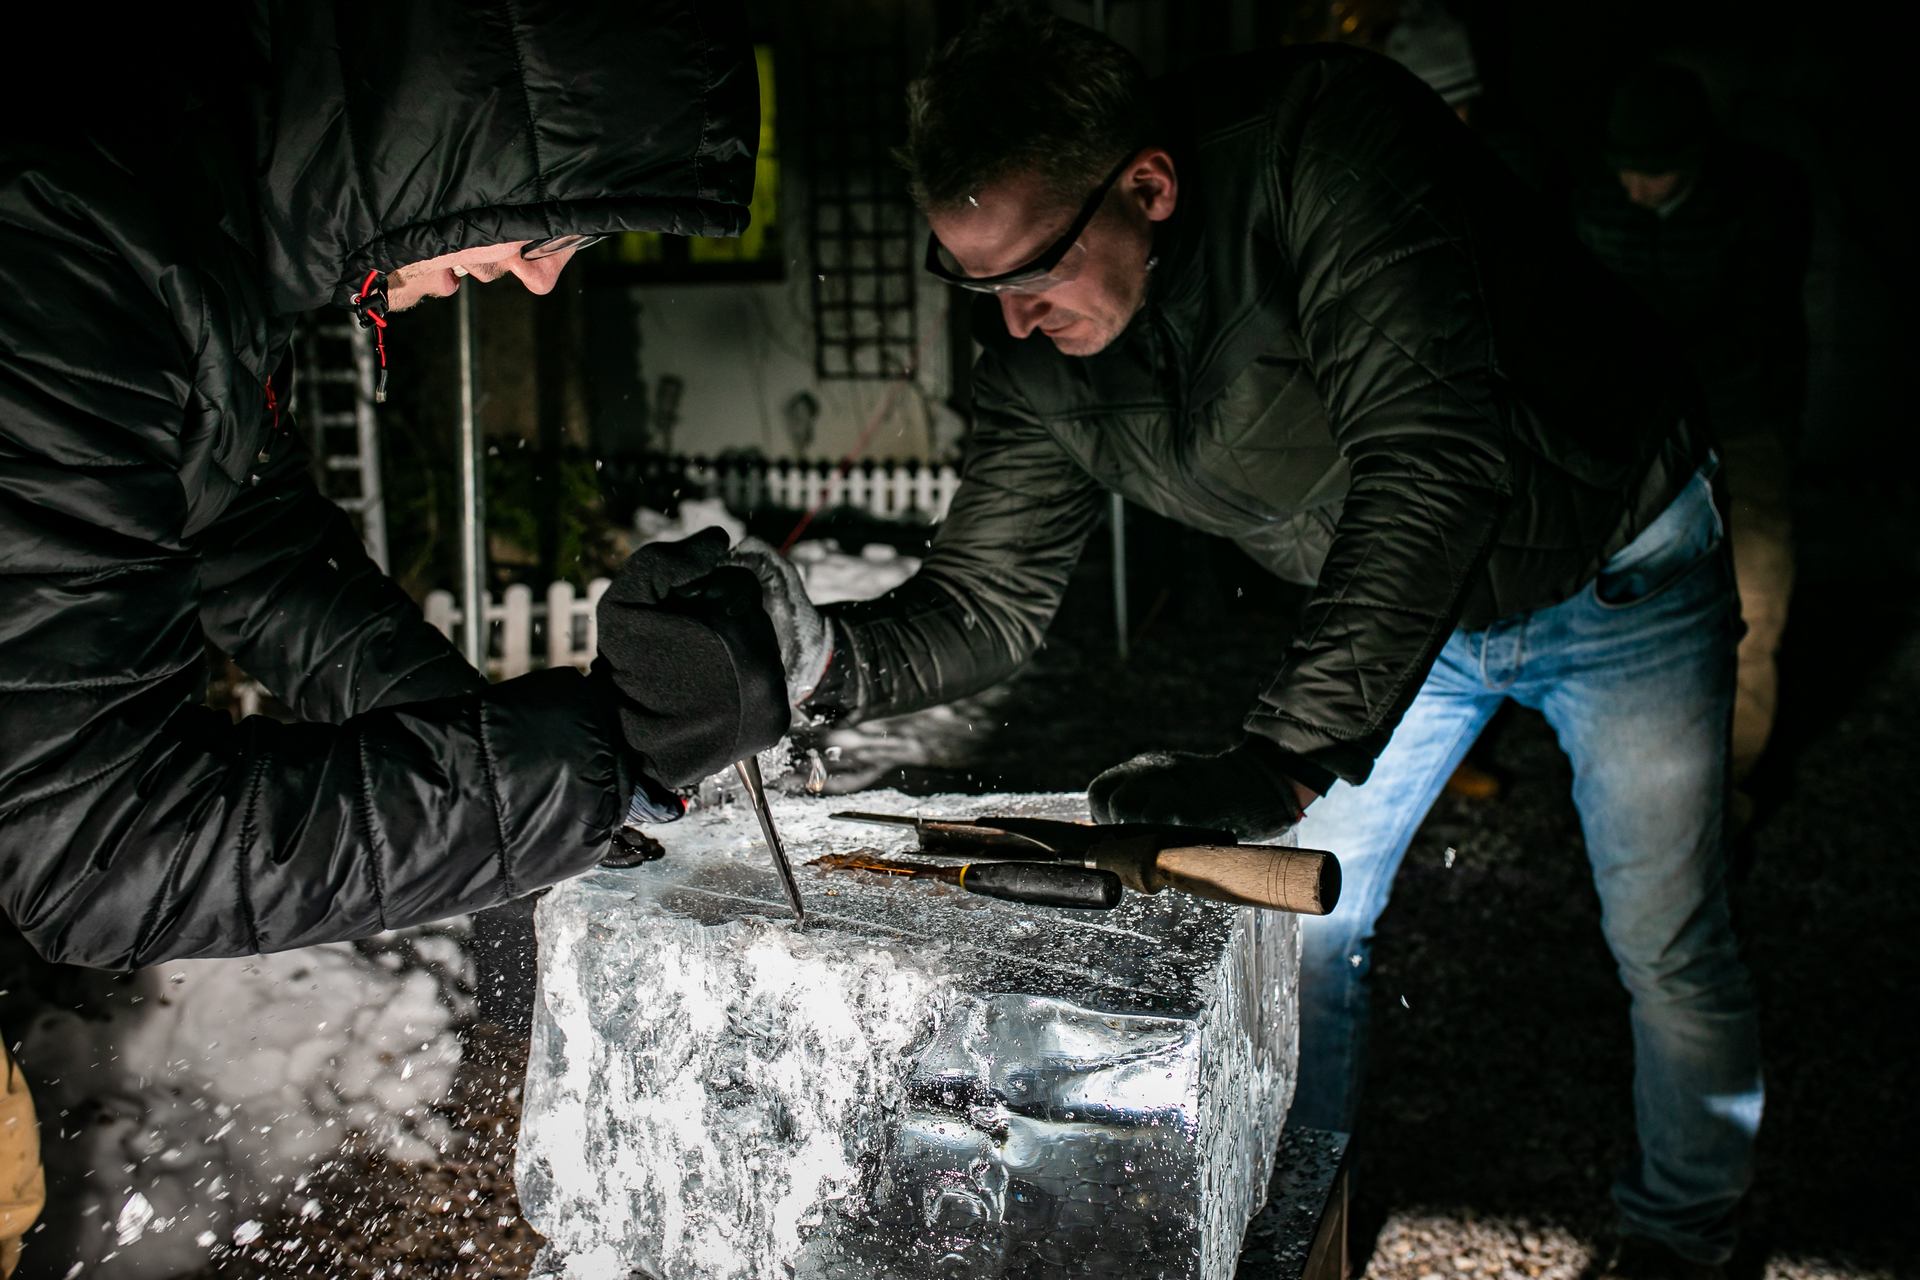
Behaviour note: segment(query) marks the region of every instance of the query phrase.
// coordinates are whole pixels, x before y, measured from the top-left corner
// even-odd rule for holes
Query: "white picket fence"
[[[806,511],[851,507],[883,518],[935,522],[944,520],[961,479],[954,465],[868,460],[853,464],[843,473],[836,463],[675,455],[648,460],[643,473],[698,487],[723,500],[730,512],[751,512],[771,505]],[[584,595],[567,582],[552,583],[541,601],[530,586],[514,585],[486,603],[489,677],[507,679],[541,666],[588,666],[597,650],[596,606],[609,581],[593,579]],[[452,640],[462,621],[462,611],[453,593],[436,589],[425,598],[425,619]],[[234,698],[242,716],[259,712],[264,692],[258,684],[248,680],[235,687]]]
[[[751,512],[774,506],[806,511],[850,507],[889,519],[917,519],[934,522],[944,519],[960,481],[958,469],[949,464],[866,460],[852,464],[843,474],[837,463],[676,455],[654,458],[643,464],[643,474],[706,490],[736,512]]]
[[[610,580],[596,577],[582,596],[571,583],[560,581],[548,586],[544,601],[536,601],[532,587],[519,584],[508,586],[498,600],[489,597],[483,609],[489,637],[488,675],[501,679],[522,675],[536,666],[587,668],[597,650],[596,607]],[[437,590],[425,597],[424,618],[451,640],[464,619],[462,611],[452,592]],[[542,661],[535,663],[536,644],[542,651]]]
[[[676,456],[658,459],[658,467],[721,498],[730,511],[753,511],[770,504],[800,509],[852,507],[886,518],[942,520],[960,483],[957,468],[944,464],[865,462],[842,473],[835,464]],[[587,667],[597,650],[596,606],[610,581],[597,577],[583,596],[568,582],[554,582],[539,601],[531,587],[515,584],[485,604],[488,644],[488,675],[500,679],[513,678],[539,665]],[[453,639],[464,617],[453,593],[436,589],[425,598],[425,620]],[[542,662],[535,663],[536,649],[543,650]]]

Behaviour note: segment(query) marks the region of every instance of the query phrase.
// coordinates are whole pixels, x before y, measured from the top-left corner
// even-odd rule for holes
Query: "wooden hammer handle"
[[[1341,872],[1337,858],[1324,851],[1257,845],[1179,846],[1159,851],[1154,861],[1155,878],[1164,886],[1212,900],[1312,915],[1325,915],[1334,909],[1340,894]]]

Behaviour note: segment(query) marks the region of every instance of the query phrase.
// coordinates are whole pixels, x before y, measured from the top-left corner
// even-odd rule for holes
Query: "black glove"
[[[618,711],[626,744],[648,776],[671,787],[695,782],[777,742],[787,728],[790,713],[781,656],[770,621],[761,605],[761,584],[750,570],[722,565],[730,547],[725,532],[712,527],[680,542],[648,544],[630,558],[597,605],[599,658],[619,695]]]
[[[1229,830],[1245,843],[1276,840],[1297,824],[1303,813],[1293,779],[1284,771],[1284,753],[1262,739],[1251,737],[1242,745],[1215,755],[1178,752],[1154,752],[1138,756],[1099,774],[1088,787],[1089,808],[1096,823],[1141,822]]]

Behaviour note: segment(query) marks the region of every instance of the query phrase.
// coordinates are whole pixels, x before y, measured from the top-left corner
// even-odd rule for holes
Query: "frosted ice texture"
[[[1228,1277],[1248,1219],[1262,1205],[1295,1074],[1298,920],[1169,894],[1133,895],[1114,913],[1065,912],[996,902],[949,887],[797,868],[810,917],[804,934],[789,928],[783,898],[749,811],[723,808],[656,830],[667,859],[631,870],[598,872],[556,888],[539,906],[540,986],[519,1149],[518,1185],[526,1217],[550,1241],[549,1274],[598,1279],[965,1277]],[[781,797],[775,813],[797,864],[824,851],[911,849],[913,834],[827,822],[847,802]],[[857,808],[935,814],[1083,815],[1080,796],[905,797],[884,791],[859,795]]]

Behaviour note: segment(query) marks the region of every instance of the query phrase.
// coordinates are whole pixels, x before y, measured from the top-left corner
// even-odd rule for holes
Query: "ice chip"
[[[154,1216],[154,1209],[145,1196],[137,1191],[129,1195],[116,1220],[115,1228],[117,1242],[122,1248],[130,1246],[142,1238]]]

